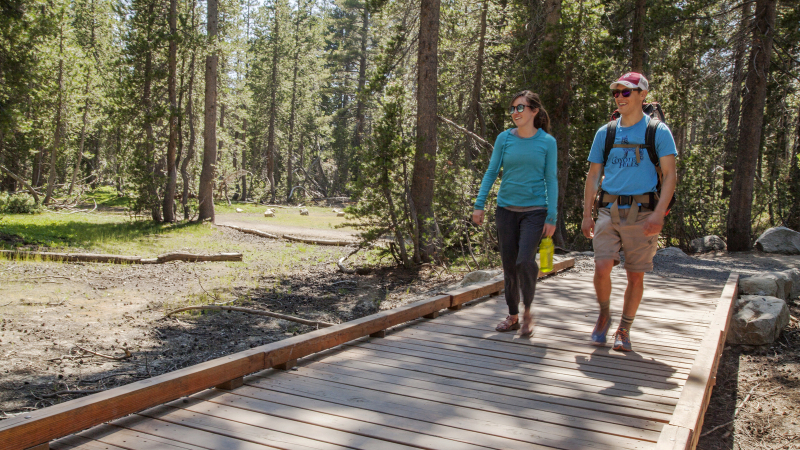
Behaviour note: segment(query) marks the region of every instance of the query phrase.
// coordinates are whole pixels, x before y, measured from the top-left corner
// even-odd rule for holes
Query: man
[[[609,308],[611,291],[611,270],[620,260],[620,249],[624,250],[627,281],[622,316],[615,334],[613,350],[631,351],[630,330],[637,310],[642,298],[644,273],[653,270],[652,261],[657,249],[658,235],[662,230],[665,216],[677,183],[675,142],[669,128],[661,121],[655,129],[655,151],[663,174],[660,195],[657,195],[658,173],[645,147],[645,134],[651,118],[643,113],[642,106],[648,94],[648,82],[642,74],[630,72],[623,75],[610,86],[620,117],[597,131],[588,159],[591,164],[586,180],[582,232],[587,238],[592,239],[595,255],[595,268],[594,283],[601,314],[592,333],[592,344],[601,346],[605,344],[611,321]],[[593,221],[592,212],[594,201],[603,180],[597,222]],[[614,134],[613,146],[606,143],[606,137],[611,127]],[[607,144],[611,150],[605,154]]]

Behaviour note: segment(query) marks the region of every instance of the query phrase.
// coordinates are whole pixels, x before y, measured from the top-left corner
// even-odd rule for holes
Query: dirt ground
[[[464,273],[451,273],[427,266],[415,271],[385,268],[363,275],[346,275],[336,268],[335,261],[351,250],[336,247],[325,260],[301,257],[291,270],[279,273],[266,262],[249,261],[237,268],[224,263],[172,263],[160,265],[125,265],[0,261],[0,420],[102,390],[108,389],[309,331],[311,327],[287,321],[237,313],[192,313],[166,318],[164,312],[184,305],[236,301],[235,305],[337,323],[392,308],[436,292],[460,280]],[[777,343],[765,348],[725,347],[698,448],[706,450],[737,449],[800,449],[800,322],[794,318]],[[227,230],[223,238],[269,250],[294,245]],[[762,256],[750,254],[734,255],[725,254],[720,257],[743,268]],[[276,231],[314,237],[345,238],[346,231],[317,235],[304,229]],[[790,301],[791,316],[800,318],[800,298]],[[229,281],[220,285],[203,285],[211,277]],[[581,258],[579,266],[591,270],[591,258]],[[797,258],[777,262],[797,267]]]
[[[424,265],[420,270],[376,269],[365,275],[344,274],[335,266],[336,259],[351,252],[351,248],[327,247],[329,256],[324,262],[315,257],[300,257],[291,270],[279,272],[267,262],[246,260],[238,268],[219,262],[140,265],[22,262],[0,260],[0,420],[32,410],[171,371],[311,330],[310,326],[267,317],[225,312],[185,313],[165,318],[166,311],[193,304],[222,303],[237,300],[234,305],[336,323],[347,321],[412,301],[463,277]],[[302,254],[303,245],[267,239],[222,228],[225,239],[266,250],[294,250]],[[218,285],[208,284],[213,277]]]

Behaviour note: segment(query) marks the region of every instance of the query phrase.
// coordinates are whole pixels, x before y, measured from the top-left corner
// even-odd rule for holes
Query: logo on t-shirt
[[[624,151],[624,156],[620,157],[614,157],[609,160],[610,164],[618,165],[619,168],[632,167],[637,167],[640,165],[636,161],[636,153],[634,148],[626,148],[622,149],[618,149]],[[620,144],[626,145],[630,143],[629,142],[627,135],[621,137]]]

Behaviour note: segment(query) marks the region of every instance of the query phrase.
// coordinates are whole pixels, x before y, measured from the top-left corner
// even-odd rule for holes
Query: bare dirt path
[[[304,237],[321,238],[335,240],[351,240],[355,243],[358,239],[355,231],[338,229],[324,229],[271,223],[265,218],[250,214],[243,214],[224,214],[216,216],[215,221],[216,225],[230,225],[247,228],[251,228],[270,233],[279,235],[286,234]],[[309,220],[314,220],[314,216],[309,216]]]

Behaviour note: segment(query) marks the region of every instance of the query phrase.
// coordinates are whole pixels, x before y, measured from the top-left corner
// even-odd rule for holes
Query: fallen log
[[[68,253],[40,252],[5,250],[0,250],[0,256],[4,256],[10,259],[27,259],[40,258],[45,261],[70,262],[83,262],[102,263],[125,264],[159,264],[178,260],[188,262],[225,261],[242,261],[242,253],[223,253],[211,255],[203,255],[180,252],[169,253],[160,255],[156,258],[144,258],[137,256],[131,256],[100,254],[82,253]]]
[[[245,233],[275,239],[279,239],[283,236],[276,235],[266,232],[254,229],[246,228],[230,225],[224,225],[218,224],[216,225],[229,228]]]
[[[335,324],[319,321],[313,321],[282,314],[265,311],[246,308],[229,306],[209,305],[204,305],[200,306],[194,306],[177,309],[166,313],[166,317],[177,313],[192,310],[207,310],[230,311],[234,311],[257,315],[261,315],[299,323],[316,327],[321,328],[334,326]]]
[[[305,238],[288,235],[284,235],[283,238],[292,241],[305,243],[312,244],[321,245],[342,246],[357,245],[356,242],[333,240]]]

